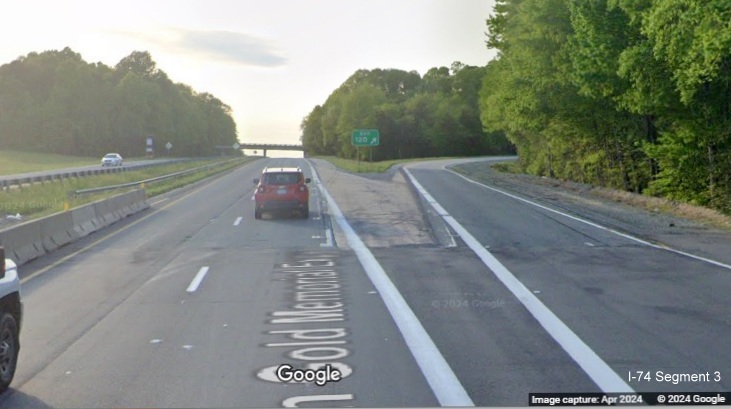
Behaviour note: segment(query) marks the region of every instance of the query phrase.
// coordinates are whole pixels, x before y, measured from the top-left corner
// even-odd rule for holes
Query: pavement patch
[[[408,245],[436,245],[430,233],[429,225],[425,220],[416,198],[412,193],[408,183],[400,172],[394,172],[389,179],[376,180],[335,169],[330,163],[319,159],[309,159],[316,169],[321,182],[336,201],[342,212],[364,242],[369,248]],[[344,240],[335,240],[341,244]]]

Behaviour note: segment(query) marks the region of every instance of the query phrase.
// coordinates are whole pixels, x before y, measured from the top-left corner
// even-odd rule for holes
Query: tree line
[[[512,151],[512,147],[501,130],[486,132],[481,125],[479,107],[479,92],[486,67],[469,66],[456,62],[449,67],[433,67],[422,76],[415,71],[406,71],[395,69],[358,70],[333,92],[322,105],[317,105],[301,122],[301,141],[308,154],[335,155],[346,158],[356,158],[357,150],[352,144],[352,132],[356,129],[378,129],[380,134],[380,146],[360,150],[360,156],[372,155],[373,160],[382,160],[419,157],[459,155],[474,155],[508,153]]]
[[[731,2],[723,0],[499,0],[488,20],[488,46],[499,50],[499,56],[487,65],[479,100],[482,123],[487,131],[503,131],[517,149],[521,167],[527,172],[647,193],[709,206],[731,213],[731,11]]]
[[[202,156],[216,154],[216,144],[229,146],[236,142],[236,126],[231,115],[231,108],[209,93],[198,93],[187,85],[171,81],[165,72],[159,69],[148,52],[136,51],[120,60],[113,68],[101,63],[88,63],[76,52],[66,48],[60,51],[55,50],[28,54],[0,67],[0,149],[10,149],[82,156],[99,156],[108,152],[118,152],[124,156],[142,156],[145,152],[146,137],[154,137],[156,154],[165,152],[164,144],[172,143],[171,155],[184,156]]]

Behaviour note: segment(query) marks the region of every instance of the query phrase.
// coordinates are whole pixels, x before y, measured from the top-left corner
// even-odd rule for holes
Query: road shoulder
[[[606,227],[653,243],[725,263],[731,265],[731,232],[706,224],[673,215],[660,211],[650,211],[603,197],[593,193],[591,186],[574,183],[560,183],[551,179],[521,174],[502,173],[490,168],[494,161],[473,161],[447,166],[447,168],[478,182],[508,193],[514,194],[537,203],[580,218],[588,220]]]

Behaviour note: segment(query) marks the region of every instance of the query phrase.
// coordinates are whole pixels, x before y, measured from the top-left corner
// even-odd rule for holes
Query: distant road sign
[[[355,146],[378,146],[380,142],[380,137],[379,130],[375,129],[361,129],[352,131],[352,144]]]
[[[240,147],[240,146],[237,142],[235,143],[234,143],[232,147],[234,148],[232,149],[239,149]]]
[[[153,139],[154,138],[150,136],[146,138],[146,146],[145,150],[146,154],[146,157],[150,158],[154,157]]]
[[[168,142],[167,142],[165,146],[167,150],[169,150],[173,147],[172,143]]]

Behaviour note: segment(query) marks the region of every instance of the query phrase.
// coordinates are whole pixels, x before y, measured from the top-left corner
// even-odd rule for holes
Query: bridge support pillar
[[[267,150],[265,149],[263,149],[263,157],[266,157],[267,155]]]

